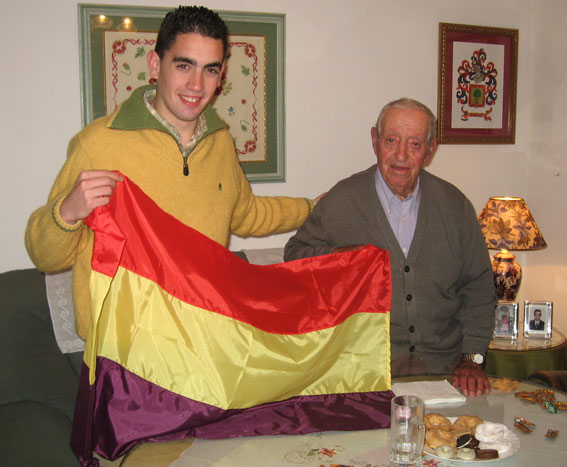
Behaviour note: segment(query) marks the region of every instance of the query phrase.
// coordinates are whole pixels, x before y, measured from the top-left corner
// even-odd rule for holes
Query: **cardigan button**
[[[404,269],[404,270],[407,274],[408,272],[409,274],[410,268],[411,267],[406,265]]]
[[[413,345],[411,346],[410,346],[409,350],[410,352],[414,352],[415,350],[415,346]]]
[[[406,299],[407,301],[411,301],[413,297],[411,296],[413,295],[410,294],[406,295]]]
[[[410,334],[411,333],[415,332],[415,327],[414,325],[410,325],[409,330]]]

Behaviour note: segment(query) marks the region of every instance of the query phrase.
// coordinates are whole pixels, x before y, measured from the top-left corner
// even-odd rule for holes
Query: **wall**
[[[566,194],[564,149],[566,121],[566,66],[561,45],[565,43],[567,11],[563,0],[510,0],[465,2],[461,0],[399,0],[395,2],[378,0],[214,0],[205,4],[214,9],[286,13],[286,113],[287,183],[254,184],[255,193],[316,196],[342,178],[375,162],[370,143],[370,129],[382,104],[403,95],[417,98],[436,110],[437,90],[438,22],[447,22],[517,28],[520,32],[516,145],[441,145],[429,170],[457,185],[469,196],[479,213],[489,196],[506,194],[525,197],[549,245],[547,250],[518,254],[525,276],[519,299],[545,299],[555,301],[555,324],[567,331],[567,244],[563,241],[566,228],[565,203]],[[3,221],[0,271],[31,266],[23,244],[23,234],[29,213],[45,202],[52,182],[65,159],[67,141],[81,128],[77,9],[75,0],[44,1],[32,0],[23,3],[3,2],[0,6],[0,42],[6,46],[0,100],[3,104],[0,131],[3,144],[1,197]],[[261,239],[232,238],[232,249],[282,246],[289,234]],[[152,6],[175,6],[178,2],[163,1],[121,0],[115,3]]]

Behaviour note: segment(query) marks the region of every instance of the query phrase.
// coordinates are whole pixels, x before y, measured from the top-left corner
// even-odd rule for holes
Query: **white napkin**
[[[402,395],[412,395],[420,397],[424,400],[425,405],[429,405],[445,403],[458,403],[466,401],[466,397],[462,394],[446,380],[441,381],[420,381],[404,383],[393,383],[392,390],[397,396]]]

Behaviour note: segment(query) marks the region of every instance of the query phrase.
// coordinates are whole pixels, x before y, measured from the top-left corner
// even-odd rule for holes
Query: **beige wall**
[[[254,184],[255,193],[316,196],[349,174],[367,167],[375,161],[370,145],[370,129],[382,104],[403,95],[417,98],[436,110],[437,90],[438,22],[447,22],[519,28],[520,34],[516,145],[441,145],[430,170],[457,185],[468,195],[478,212],[491,195],[512,195],[525,197],[549,245],[547,250],[518,254],[525,276],[519,299],[551,299],[555,305],[555,324],[567,332],[567,249],[566,182],[567,94],[565,53],[562,47],[566,40],[567,4],[564,0],[478,0],[472,3],[459,0],[240,0],[218,0],[205,3],[213,9],[286,13],[286,115],[287,183]],[[81,127],[77,6],[72,0],[30,0],[24,3],[4,2],[0,5],[0,40],[4,47],[0,95],[2,106],[0,133],[2,144],[0,197],[3,217],[0,271],[31,266],[23,244],[23,234],[29,213],[44,202],[52,182],[64,161],[67,142]],[[282,246],[288,235],[259,239],[232,239],[232,249]],[[174,6],[180,2],[163,1],[122,0],[115,3],[152,6]]]

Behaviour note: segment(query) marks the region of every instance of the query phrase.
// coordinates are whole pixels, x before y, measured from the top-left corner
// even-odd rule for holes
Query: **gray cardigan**
[[[487,249],[472,204],[456,187],[425,171],[420,173],[421,199],[416,229],[407,259],[399,246],[376,193],[375,166],[341,181],[324,196],[305,223],[285,246],[285,261],[330,253],[334,247],[371,243],[390,252],[393,289],[391,309],[391,343],[393,360],[412,352],[424,362],[433,373],[443,373],[458,361],[462,352],[484,354],[492,336],[496,300],[492,269]]]

